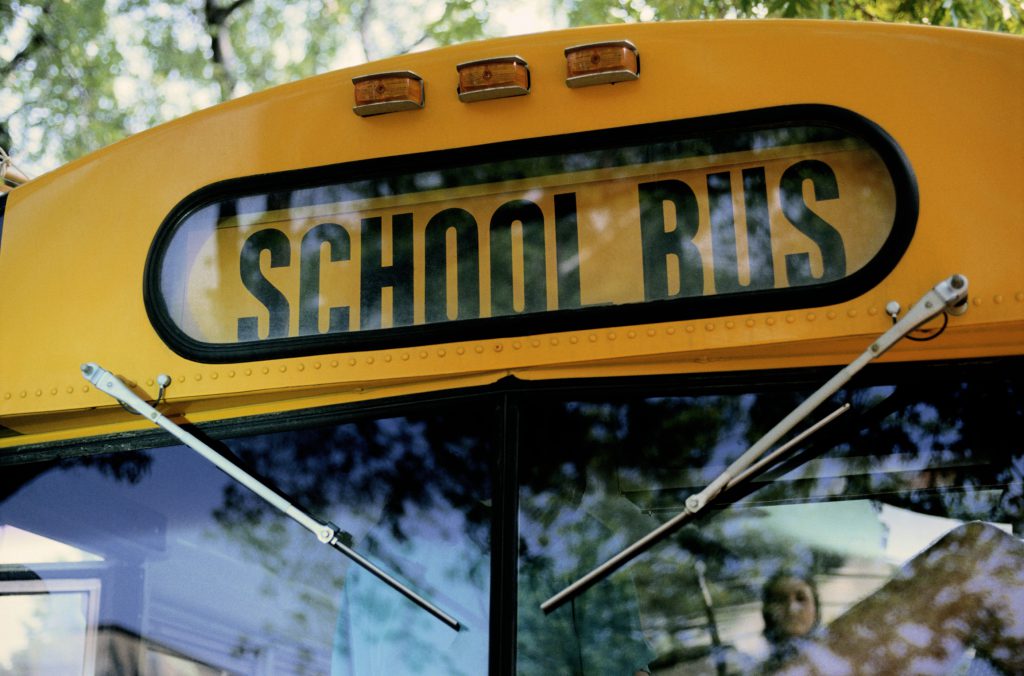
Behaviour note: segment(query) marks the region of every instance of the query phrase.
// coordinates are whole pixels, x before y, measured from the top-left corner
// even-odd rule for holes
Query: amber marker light
[[[572,88],[634,80],[639,78],[639,56],[636,46],[628,41],[617,41],[613,42],[586,44],[567,48],[565,52],[567,71],[566,84]]]
[[[464,63],[457,66],[459,77],[458,94],[460,101],[468,102],[525,95],[530,92],[530,74],[526,61],[517,56],[507,56]]]
[[[397,71],[362,76],[353,78],[355,104],[353,111],[362,117],[422,108],[424,104],[424,85],[421,77],[409,71]]]

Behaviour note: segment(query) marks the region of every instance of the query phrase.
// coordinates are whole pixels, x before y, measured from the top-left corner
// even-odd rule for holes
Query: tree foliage
[[[376,59],[414,49],[483,37],[487,5],[481,0],[452,0],[445,3],[417,0],[394,7],[372,0],[0,0],[0,81],[0,146],[12,151],[24,165],[69,160],[133,133],[202,107],[280,83],[295,80],[350,63]]]
[[[21,164],[36,169],[74,158],[142,129],[229,98],[345,65],[418,49],[481,38],[502,32],[491,20],[489,10],[511,0],[420,0],[386,5],[380,0],[0,0],[0,146],[13,152]],[[686,19],[789,17],[925,23],[1022,33],[1022,0],[548,0],[551,12],[571,25]]]
[[[1019,33],[1023,30],[1021,17],[1024,7],[1014,0],[556,0],[567,11],[571,25],[585,25],[631,21],[647,21],[728,18],[805,18],[905,22]]]

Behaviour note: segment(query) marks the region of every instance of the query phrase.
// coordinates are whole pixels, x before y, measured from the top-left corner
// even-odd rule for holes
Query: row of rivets
[[[205,377],[216,381],[222,376],[232,379],[240,374],[248,378],[258,371],[263,375],[270,375],[272,369],[269,365],[255,369],[247,367],[240,370],[230,369],[222,373],[218,372],[198,373],[193,375],[194,382],[201,382]],[[47,390],[39,389],[3,393],[3,400],[26,399],[31,395],[38,398],[47,393],[51,396],[58,396],[62,391],[59,387],[52,387]],[[545,343],[539,338],[513,340],[510,345],[513,350],[520,351],[526,346],[539,348]],[[660,330],[670,337],[677,333],[677,327],[670,326],[662,329],[649,327],[644,332],[647,337],[655,338]],[[314,370],[321,370],[325,365],[337,369],[341,363],[337,358],[326,361],[315,360],[311,365]],[[595,343],[602,339],[600,332],[591,332],[585,335],[588,342]],[[997,306],[1007,301],[1004,294],[994,294],[990,301]],[[610,342],[618,340],[618,331],[610,330],[603,334],[605,339]],[[579,335],[572,335],[564,340],[570,345],[578,345],[583,338]],[[779,322],[776,316],[766,316],[763,321],[766,326],[773,327]],[[800,319],[794,314],[786,314],[782,320],[788,324],[795,324]],[[726,330],[736,329],[737,320],[729,319],[721,323]],[[686,334],[694,334],[698,328],[691,322],[682,327]],[[553,347],[561,346],[563,338],[550,337],[547,342]],[[422,361],[430,358],[430,351],[423,349],[415,353]],[[987,299],[976,296],[971,299],[974,306],[979,307],[986,303]],[[702,328],[709,333],[715,331],[718,324],[708,321]],[[375,364],[378,356],[368,355],[362,359],[367,366]],[[455,355],[462,356],[468,353],[468,347],[460,345],[455,348]],[[836,310],[827,310],[824,316],[831,321],[839,318]],[[807,322],[815,322],[818,316],[815,312],[809,312],[802,318]],[[471,347],[474,353],[480,355],[488,349],[483,345],[478,344]],[[635,330],[627,330],[624,335],[631,341],[641,335]],[[742,322],[748,328],[756,327],[757,319],[749,317]],[[385,363],[392,363],[396,356],[390,353],[378,357]],[[410,352],[401,352],[396,357],[403,362],[411,361]],[[1012,298],[1017,302],[1024,302],[1024,291],[1016,291]],[[437,348],[435,353],[438,358],[445,358],[448,353],[447,348]],[[852,319],[858,316],[858,310],[850,307],[845,314]],[[496,354],[505,350],[501,342],[490,346]],[[277,372],[285,374],[289,371],[289,365],[281,364],[276,367]],[[72,396],[79,388],[69,385],[62,392]],[[879,307],[868,307],[867,314],[873,317],[879,314]],[[346,363],[353,368],[360,362],[356,357],[349,357]],[[304,372],[307,367],[306,363],[293,364],[295,371]],[[188,378],[184,375],[177,375],[177,383],[185,383]],[[82,385],[79,390],[83,393],[90,393],[90,385]],[[156,383],[152,377],[146,380],[147,387],[153,387]]]

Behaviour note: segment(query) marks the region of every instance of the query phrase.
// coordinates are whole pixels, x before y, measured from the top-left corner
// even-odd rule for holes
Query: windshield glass
[[[973,641],[981,630],[979,613],[999,616],[999,625],[985,624],[989,633],[1010,635],[1024,619],[1024,592],[1008,598],[987,591],[1020,588],[1021,543],[1001,532],[1019,536],[1024,525],[1021,379],[1019,366],[995,374],[977,370],[929,374],[921,371],[840,391],[816,418],[849,401],[852,411],[815,434],[791,462],[726,496],[723,504],[549,616],[539,611],[540,602],[684,509],[684,498],[697,492],[815,389],[766,386],[679,396],[534,401],[524,407],[520,452],[519,674],[685,674],[770,672],[793,664],[823,668],[829,673],[854,673],[877,657],[880,673],[897,665],[902,673],[947,673],[1006,646]],[[925,604],[944,598],[946,616],[936,617]],[[840,650],[828,640],[844,636]],[[992,563],[979,574],[978,559]],[[992,526],[962,526],[976,520]]]
[[[323,674],[346,675],[432,673],[477,676],[487,671],[490,564],[492,411],[486,404],[462,402],[457,410],[342,424],[326,424],[232,440],[226,443],[245,464],[305,508],[340,525],[349,544],[421,594],[455,613],[465,628],[457,634],[235,482],[189,448],[177,446],[141,452],[81,457],[62,462],[5,467],[0,477],[0,674],[47,673],[114,674]]]
[[[500,393],[391,406],[340,421],[319,410],[255,421],[267,430],[223,442],[245,465],[311,513],[340,526],[347,544],[461,621],[456,633],[225,475],[193,450],[179,446],[4,466],[0,473],[0,673],[273,674],[502,676],[533,675],[740,674],[799,668],[828,673],[971,673],[986,666],[1024,674],[1024,544],[1023,364],[1005,361],[992,365],[890,367],[861,374],[859,385],[839,391],[814,418],[850,402],[852,410],[813,434],[786,464],[728,493],[704,515],[559,610],[545,616],[539,603],[683,509],[683,503],[820,385],[822,374],[738,374],[725,378],[630,381],[628,389],[538,389],[535,384],[512,384]]]

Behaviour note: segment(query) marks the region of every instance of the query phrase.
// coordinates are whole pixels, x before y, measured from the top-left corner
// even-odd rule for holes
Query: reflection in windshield
[[[254,473],[344,530],[355,547],[464,621],[465,631],[453,631],[327,547],[187,448],[177,447],[4,466],[0,472],[0,673],[134,673],[354,674],[433,674],[476,676],[491,668],[491,631],[517,614],[516,671],[523,676],[789,673],[803,668],[834,672],[869,664],[875,673],[982,673],[981,668],[1022,672],[1024,611],[1020,535],[1024,526],[1021,364],[876,371],[870,384],[839,391],[824,408],[851,403],[851,411],[813,435],[792,459],[754,482],[725,493],[723,504],[571,603],[546,616],[537,607],[543,599],[681,510],[683,500],[708,482],[808,394],[783,382],[657,396],[507,395],[519,424],[508,435],[519,477],[517,546],[500,548],[517,559],[517,608],[491,608],[492,504],[513,505],[493,487],[500,426],[490,396],[419,408],[414,415],[353,420],[288,419],[291,429],[224,442]]]
[[[830,673],[893,673],[938,674],[956,672],[961,665],[976,661],[995,668],[995,673],[1021,673],[1024,663],[1024,543],[992,525],[973,522],[957,527],[912,560],[881,589],[842,615],[818,636],[790,621],[790,638],[802,643],[792,643],[790,654],[774,652],[770,671],[797,674],[812,671]]]
[[[486,672],[490,573],[491,434],[487,406],[461,404],[457,423],[445,412],[315,427],[233,440],[227,444],[255,473],[345,529],[355,546],[397,573],[405,583],[450,607],[467,626],[457,634],[329,548],[187,448],[179,447],[14,467],[0,475],[0,523],[64,545],[49,561],[1,544],[0,563],[0,598],[10,599],[14,583],[37,585],[30,591],[40,598],[56,599],[59,590],[93,581],[87,600],[95,614],[63,612],[77,621],[64,632],[66,646],[92,646],[94,658],[77,649],[77,665],[59,673],[131,674],[150,673],[359,674],[437,673],[474,675]],[[42,673],[58,654],[40,652],[40,613],[55,602],[34,601],[23,613],[25,640],[0,642],[0,673]],[[68,561],[67,550],[94,553]]]
[[[1014,671],[1005,654],[1021,650],[979,637],[1019,632],[1024,621],[1024,593],[1010,597],[1022,565],[1018,554],[992,554],[990,567],[980,572],[971,568],[996,546],[964,524],[977,520],[989,523],[982,532],[1021,534],[1024,457],[1018,434],[1024,417],[1019,394],[1019,368],[990,379],[894,382],[840,391],[825,408],[851,402],[853,411],[816,434],[792,461],[726,497],[730,505],[713,512],[598,585],[555,613],[546,627],[583,657],[571,665],[553,651],[537,650],[524,661],[545,625],[532,609],[551,575],[565,579],[589,566],[598,550],[614,552],[678,513],[685,498],[704,485],[806,396],[804,392],[777,389],[748,393],[601,401],[531,403],[522,416],[537,423],[521,442],[519,673],[634,674],[638,655],[649,655],[643,667],[652,674],[768,672],[811,665],[830,673],[855,673],[889,636],[893,649],[877,658],[875,673],[943,673],[981,663]],[[962,612],[954,617],[971,631],[944,631],[927,600],[940,596]],[[619,598],[615,619],[581,610],[581,606],[603,606]],[[943,565],[934,542],[962,543]],[[904,614],[881,617],[863,608],[899,606]],[[873,640],[856,643],[847,637],[870,626]],[[907,576],[931,583],[917,587],[889,582]],[[913,654],[930,656],[932,662],[911,660]],[[898,646],[916,641],[918,653]],[[953,572],[944,577],[935,571],[941,565]],[[709,596],[700,593],[703,575]],[[986,599],[983,591],[1004,590]],[[845,651],[828,652],[841,643]],[[549,576],[538,581],[537,569]]]

